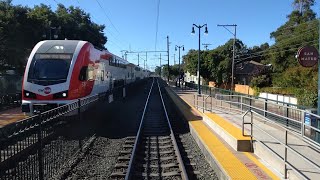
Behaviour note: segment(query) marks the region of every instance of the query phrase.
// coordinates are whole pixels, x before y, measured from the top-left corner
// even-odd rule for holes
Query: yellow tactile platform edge
[[[232,124],[220,116],[214,113],[205,113],[206,116],[210,118],[210,120],[214,121],[217,124],[231,135],[238,140],[250,140],[250,137],[247,137],[242,135],[242,131],[238,128],[236,127]]]
[[[197,133],[200,138],[206,145],[211,153],[223,168],[231,179],[243,179],[245,176],[245,179],[257,179],[255,175],[238,159],[236,157],[211,131],[201,120],[194,120],[188,119],[189,123],[192,127]],[[273,179],[280,179],[271,171],[267,168],[253,156],[249,153],[245,153],[246,156],[256,164],[267,174]],[[201,114],[203,114],[194,108],[187,102],[183,101],[186,103],[194,110]],[[170,92],[168,89],[167,91],[169,94],[173,92],[170,88]],[[173,99],[176,104],[177,101]],[[182,104],[178,103],[180,105]],[[169,96],[172,97],[174,96]]]
[[[238,159],[233,155],[230,151],[208,128],[202,121],[189,121],[190,124],[195,130],[200,137],[201,139],[206,145],[209,149],[209,151],[213,154],[215,158],[227,173],[230,178],[233,179],[245,178],[246,179],[257,179],[255,175]]]

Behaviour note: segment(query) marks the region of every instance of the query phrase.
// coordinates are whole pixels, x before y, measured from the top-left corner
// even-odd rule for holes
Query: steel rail
[[[154,79],[153,77],[153,81],[150,89],[149,92],[144,108],[144,109],[141,119],[137,135],[137,139],[136,137],[135,141],[131,157],[130,158],[130,159],[127,171],[125,178],[125,180],[129,180],[131,177],[132,172],[131,174],[131,172],[133,167],[133,163],[137,149],[138,143],[141,135],[143,122],[144,118],[148,103],[149,103],[150,96],[153,88],[154,83]]]
[[[170,134],[172,141],[174,145],[175,153],[179,162],[179,167],[181,171],[181,173],[182,179],[187,180],[188,180],[188,177],[186,169],[183,162],[182,157],[177,144],[172,128],[168,115],[165,105],[164,100],[163,102],[163,97],[161,93],[161,91],[158,80],[157,81],[158,87],[162,103],[165,113],[166,119],[170,129]]]

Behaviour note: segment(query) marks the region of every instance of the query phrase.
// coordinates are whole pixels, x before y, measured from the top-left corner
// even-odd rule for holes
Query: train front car
[[[89,56],[90,48],[91,44],[84,41],[62,40],[49,40],[39,42],[34,48],[29,57],[25,70],[22,89],[22,111],[28,114],[32,114],[36,111],[42,111],[50,109],[69,103],[73,102],[77,99],[89,95],[93,87],[94,81],[87,81],[86,77],[89,63],[93,63],[85,56]]]

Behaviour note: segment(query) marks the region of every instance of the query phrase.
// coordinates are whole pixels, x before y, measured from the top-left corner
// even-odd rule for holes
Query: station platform
[[[24,113],[21,112],[21,108],[13,108],[11,109],[5,110],[0,112],[0,128],[4,126],[12,123],[18,121],[27,117]]]
[[[266,148],[249,137],[242,135],[242,114],[230,111],[227,109],[212,107],[211,111],[197,110],[194,105],[195,103],[194,96],[198,93],[194,90],[183,90],[169,85],[166,90],[182,116],[188,121],[191,133],[209,162],[217,173],[220,179],[285,179],[284,172],[284,163],[281,157],[284,156],[285,151],[282,144],[264,136],[257,130],[253,130],[254,136],[270,148]],[[302,162],[295,153],[291,153],[287,152],[287,161],[292,167],[287,166],[287,179],[320,179],[320,174],[317,168],[309,167],[310,163]],[[300,155],[304,156],[317,166],[320,161],[320,151],[295,137],[288,135],[288,143],[300,153]],[[277,137],[284,137],[283,132],[275,127],[268,125],[264,122],[260,121],[260,126],[266,131]],[[292,169],[303,172],[304,178],[297,174]],[[245,126],[245,131],[247,135],[250,131],[250,127]],[[245,117],[245,121],[250,121],[250,117]],[[275,152],[279,157],[274,156]]]

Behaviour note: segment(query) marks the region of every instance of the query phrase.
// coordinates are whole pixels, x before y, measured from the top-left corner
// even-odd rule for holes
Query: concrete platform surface
[[[183,116],[188,121],[191,133],[195,139],[204,154],[211,165],[215,170],[217,174],[220,179],[280,179],[277,174],[273,172],[267,167],[262,163],[260,162],[258,157],[251,153],[243,152],[239,152],[234,149],[230,146],[213,131],[210,128],[202,119],[202,114],[198,111],[192,107],[188,105],[188,102],[184,101],[176,94],[174,90],[167,88],[166,90],[173,101],[177,106],[178,109]]]
[[[248,153],[254,157],[265,166],[270,168],[273,172],[283,178],[284,178],[284,171],[285,167],[283,159],[285,155],[285,147],[281,143],[285,143],[285,131],[277,126],[271,124],[264,120],[260,119],[256,116],[253,116],[254,121],[253,134],[254,139],[253,146],[254,154]],[[292,148],[294,151],[287,149],[287,162],[304,175],[302,176],[293,171],[291,167],[287,166],[288,171],[286,176],[290,179],[320,179],[320,150],[318,147],[310,145],[300,137],[295,137],[292,133],[288,133],[288,140],[287,138],[288,147]],[[215,114],[211,116],[217,116],[227,121],[239,130],[241,131],[242,127],[242,114],[239,112],[232,111],[228,108],[221,108],[215,107],[215,103],[212,103],[212,110],[211,112],[206,111],[205,114],[199,111],[201,118],[203,115],[208,116],[208,113]],[[176,87],[170,87],[171,90],[195,111],[196,110],[193,106],[197,103],[193,99],[197,92],[194,90],[182,90]],[[251,131],[250,125],[246,125],[245,128],[246,134]],[[230,142],[225,136],[221,137],[218,134],[218,138],[222,138],[225,143]],[[250,121],[249,115],[245,116],[246,123]],[[302,156],[312,162],[311,163],[299,157]],[[234,148],[235,154],[241,154],[241,152],[237,152]],[[218,132],[214,132],[213,128],[209,128],[214,133],[220,133]],[[206,102],[207,107],[210,107],[211,105]],[[268,132],[272,137],[271,137],[264,132]],[[234,145],[228,144],[229,147]],[[206,122],[206,126],[209,126]]]

